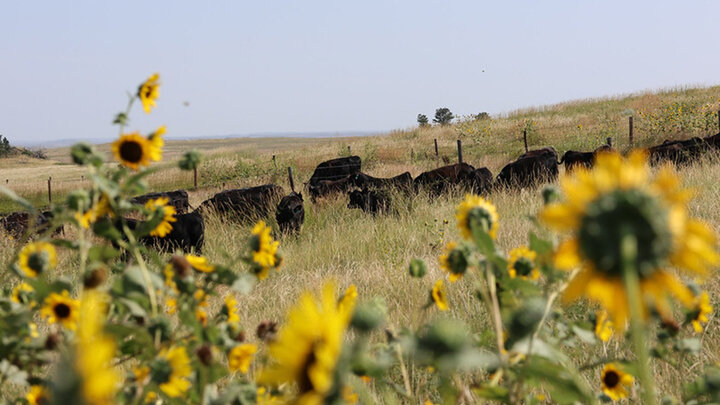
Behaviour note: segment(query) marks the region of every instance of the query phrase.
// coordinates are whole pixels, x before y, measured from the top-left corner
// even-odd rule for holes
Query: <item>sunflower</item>
[[[151,160],[158,162],[162,160],[163,153],[162,149],[164,146],[164,139],[161,137],[167,132],[164,125],[157,128],[154,132],[150,134],[148,138],[152,146],[150,157]]]
[[[11,301],[17,303],[29,303],[32,307],[36,303],[29,298],[29,297],[34,291],[33,287],[26,282],[22,282],[13,288],[11,295]]]
[[[161,222],[149,234],[152,236],[164,237],[172,231],[173,227],[171,222],[177,222],[175,217],[176,211],[175,207],[168,205],[168,199],[164,197],[149,200],[145,205],[145,208],[153,212],[161,209],[163,218]]]
[[[446,292],[442,280],[437,280],[433,287],[431,291],[431,299],[437,306],[441,311],[445,311],[449,309],[449,307]]]
[[[463,237],[467,239],[472,239],[472,224],[479,226],[492,238],[496,238],[497,231],[499,224],[499,217],[495,206],[489,201],[479,196],[475,195],[467,194],[463,202],[457,207],[456,214],[456,218],[458,222],[458,227]]]
[[[607,311],[601,310],[596,312],[594,330],[595,334],[601,341],[606,342],[611,338],[614,332],[613,328],[613,324],[608,315]]]
[[[625,398],[630,394],[629,390],[632,386],[635,378],[619,369],[617,365],[611,363],[605,365],[602,371],[601,378],[601,384],[603,392],[614,401],[615,401]]]
[[[228,355],[228,367],[231,372],[239,371],[242,373],[248,373],[254,356],[257,351],[257,346],[253,344],[240,344],[231,349]]]
[[[49,323],[58,323],[67,329],[76,331],[79,314],[80,301],[70,298],[68,290],[63,290],[62,294],[52,293],[45,299],[44,306],[41,311],[41,315],[47,319]]]
[[[340,298],[338,302],[338,306],[341,311],[344,311],[352,314],[355,304],[358,295],[357,290],[354,284],[351,284]]]
[[[85,403],[95,405],[111,405],[114,401],[118,383],[121,378],[119,372],[112,366],[116,347],[114,339],[103,332],[103,326],[107,309],[108,297],[94,289],[84,293],[80,305],[79,327],[77,332],[78,339],[75,349],[75,366],[82,379],[82,391]]]
[[[454,282],[462,278],[468,267],[468,262],[466,253],[463,250],[459,249],[456,242],[448,242],[445,247],[443,253],[439,258],[439,262],[441,269],[449,274],[449,281]]]
[[[156,152],[152,142],[145,137],[141,136],[138,131],[133,133],[124,134],[112,144],[112,150],[115,157],[121,164],[133,170],[137,170],[142,166],[147,166],[150,164],[151,156],[155,156]]]
[[[236,299],[235,299],[233,295],[229,294],[225,297],[223,311],[227,314],[227,323],[239,323],[240,319],[238,312],[236,307],[238,303]]]
[[[109,214],[112,216],[112,210],[109,204],[109,199],[107,195],[103,193],[97,203],[83,212],[80,211],[76,212],[74,216],[79,226],[83,228],[87,229],[99,219]]]
[[[518,277],[524,280],[536,280],[539,278],[540,274],[535,261],[537,256],[537,253],[525,246],[523,246],[512,249],[509,254],[509,259],[507,267],[510,277],[514,278]]]
[[[250,243],[252,253],[251,258],[255,268],[255,272],[258,278],[262,280],[268,276],[268,272],[270,268],[279,266],[280,262],[278,258],[278,252],[279,242],[273,240],[270,234],[271,228],[266,225],[264,221],[260,221],[252,228]]]
[[[171,348],[163,350],[151,367],[151,375],[160,388],[168,397],[175,398],[182,396],[191,386],[189,379],[193,371],[185,348],[176,346]]]
[[[32,385],[26,395],[26,399],[29,405],[42,405],[50,403],[50,394],[48,390],[44,387],[40,385]]]
[[[667,166],[651,177],[645,153],[634,151],[627,159],[614,152],[599,155],[593,171],[579,170],[560,180],[566,198],[565,202],[548,204],[539,217],[554,230],[569,232],[571,236],[558,246],[555,256],[555,266],[566,271],[580,266],[581,270],[569,284],[564,295],[565,302],[584,296],[601,304],[610,314],[616,327],[624,329],[629,312],[627,292],[624,286],[624,262],[629,262],[639,279],[643,315],[647,316],[651,309],[656,310],[664,320],[672,316],[668,296],[674,296],[686,306],[692,306],[694,302],[693,294],[667,267],[672,265],[700,278],[708,277],[710,266],[720,263],[720,257],[714,249],[715,234],[706,224],[688,217],[686,205],[692,194],[680,186],[680,181],[673,169]],[[626,258],[627,246],[636,246],[634,258]]]
[[[53,269],[57,264],[57,258],[54,246],[49,242],[37,242],[31,243],[23,247],[19,253],[17,265],[24,275],[33,279],[45,271]]]
[[[692,313],[691,319],[692,325],[696,333],[701,333],[703,329],[702,323],[709,323],[708,315],[712,313],[713,308],[710,304],[709,296],[707,292],[703,291],[700,295],[696,297],[695,307]]]
[[[151,108],[157,106],[155,102],[159,96],[159,86],[160,86],[158,73],[155,73],[139,86],[137,94],[143,106],[145,112],[150,114]]]
[[[259,384],[278,385],[289,382],[297,383],[299,397],[297,403],[321,403],[327,398],[334,386],[335,367],[342,348],[344,334],[352,315],[346,307],[337,305],[338,301],[335,294],[335,286],[331,283],[326,283],[322,289],[322,296],[318,299],[308,292],[302,295],[297,305],[289,312],[286,324],[280,331],[278,339],[269,345],[269,352],[272,362],[261,374],[258,380]]]
[[[196,271],[208,273],[214,271],[215,267],[209,264],[206,258],[202,256],[190,255],[184,256],[193,269],[197,270]]]
[[[195,311],[195,315],[197,320],[199,321],[202,326],[206,326],[207,324],[208,319],[208,315],[205,309],[199,308],[198,307]]]

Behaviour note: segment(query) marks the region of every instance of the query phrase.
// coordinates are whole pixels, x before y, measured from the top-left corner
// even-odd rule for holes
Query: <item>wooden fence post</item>
[[[529,152],[528,151],[527,134],[527,129],[523,130],[523,138],[525,153]]]
[[[352,155],[351,150],[351,146],[349,145],[347,146],[348,154],[351,155]]]
[[[611,149],[612,147],[612,137],[607,137],[606,141],[607,147],[608,145]]]
[[[198,187],[198,170],[196,165],[193,170],[193,180],[194,190],[196,191]]]
[[[436,167],[440,166],[439,165],[439,155],[437,139],[435,137],[434,142],[434,143],[436,162]]]
[[[48,180],[48,198],[49,204],[52,204],[52,190],[51,183],[52,177],[49,177]]]
[[[277,169],[276,155],[272,155],[272,159],[275,169],[276,171]]]
[[[458,161],[459,163],[463,163],[462,146],[461,140],[458,139],[457,141],[458,155]]]
[[[630,147],[633,147],[633,116],[630,116],[629,119],[629,143]]]
[[[720,109],[718,112],[718,133],[720,133]]]
[[[291,166],[287,168],[288,172],[288,176],[291,189],[292,192],[295,192],[293,175]]]

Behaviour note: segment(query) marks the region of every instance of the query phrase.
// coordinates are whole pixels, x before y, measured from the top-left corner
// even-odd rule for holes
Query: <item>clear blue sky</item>
[[[304,131],[386,130],[414,125],[417,113],[433,114],[436,107],[447,106],[457,114],[506,112],[521,107],[679,85],[720,83],[720,45],[717,34],[720,5],[719,1],[502,1],[492,2],[435,0],[293,1],[50,1],[4,1],[0,7],[0,132],[16,142],[33,142],[66,138],[113,138],[116,130],[109,125],[114,113],[124,107],[126,93],[153,72],[160,72],[163,84],[158,108],[149,117],[137,110],[131,128],[145,131],[166,123],[169,137],[208,136],[262,132]]]

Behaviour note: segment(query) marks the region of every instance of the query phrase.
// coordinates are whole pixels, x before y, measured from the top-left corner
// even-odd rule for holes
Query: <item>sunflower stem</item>
[[[650,370],[648,345],[646,343],[645,325],[643,320],[642,301],[639,276],[635,264],[637,253],[637,240],[631,233],[626,232],[621,241],[621,248],[623,276],[630,312],[630,326],[632,342],[635,348],[637,359],[637,366],[639,377],[642,387],[642,402],[646,405],[655,405],[656,403],[654,380]]]
[[[506,351],[504,349],[503,332],[502,321],[496,289],[496,280],[490,264],[485,260],[486,281],[487,281],[491,302],[491,310],[493,318],[498,348],[498,352],[503,363],[505,362],[507,355]]]

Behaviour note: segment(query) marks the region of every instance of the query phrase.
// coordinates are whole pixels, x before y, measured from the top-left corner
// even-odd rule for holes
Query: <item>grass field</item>
[[[462,139],[464,160],[477,167],[486,166],[494,173],[523,150],[522,131],[527,131],[530,148],[552,145],[561,153],[567,149],[592,150],[611,136],[618,147],[627,149],[627,117],[635,116],[635,145],[650,145],[666,139],[717,134],[720,87],[680,89],[595,100],[585,100],[513,112],[490,120],[477,121],[467,118],[448,126],[399,130],[377,137],[337,139],[237,139],[167,142],[164,160],[148,180],[151,189],[162,190],[191,187],[193,174],[176,169],[175,162],[183,151],[194,148],[204,151],[205,158],[200,167],[200,190],[190,192],[193,207],[222,189],[270,183],[280,184],[289,192],[286,167],[294,168],[296,185],[308,180],[315,166],[323,160],[348,154],[348,148],[363,158],[363,171],[382,178],[408,171],[414,176],[445,161],[456,161],[456,139]],[[312,205],[306,197],[306,221],[300,235],[280,238],[285,263],[281,271],[260,284],[252,296],[240,299],[242,323],[250,330],[264,319],[279,320],[303,290],[315,288],[328,278],[334,278],[341,287],[356,283],[360,297],[382,296],[388,306],[388,328],[417,327],[440,315],[463,319],[480,341],[491,339],[490,320],[482,307],[473,299],[472,284],[459,282],[449,287],[452,310],[441,314],[431,308],[423,311],[430,285],[428,279],[413,279],[406,273],[409,260],[415,257],[426,259],[432,281],[442,276],[436,259],[445,243],[458,238],[453,211],[462,196],[457,194],[431,200],[421,196],[413,200],[397,199],[394,213],[375,217],[347,208],[346,197],[324,200]],[[54,201],[59,202],[66,192],[84,186],[83,171],[68,162],[68,148],[49,150],[47,162],[23,158],[0,160],[0,177],[4,185],[38,205],[44,204],[48,176],[54,178]],[[527,243],[527,232],[535,229],[529,216],[536,214],[542,203],[540,189],[494,192],[490,197],[498,208],[501,221],[497,243],[505,250]],[[681,178],[698,192],[689,210],[720,231],[720,182],[720,161],[714,156],[681,169]],[[702,365],[720,363],[720,355],[714,346],[720,341],[720,325],[713,314],[704,335],[704,352],[675,366],[660,362],[652,363],[661,393],[679,396],[684,383],[702,370]],[[237,255],[243,248],[250,227],[212,216],[206,219],[206,254],[211,261]],[[570,356],[580,364],[618,356],[630,350],[622,341],[615,340],[599,349],[590,350],[582,345],[568,349]],[[429,377],[426,369],[410,369],[412,388],[420,398]],[[59,271],[76,281],[78,276],[73,270],[78,258],[60,254]],[[14,255],[15,243],[2,237],[0,263],[5,268]],[[716,276],[709,287],[715,308],[720,307],[720,280]],[[598,368],[589,368],[582,374],[590,386],[597,386]],[[0,201],[0,211],[12,210],[9,200]],[[433,139],[438,139],[440,158],[434,156]],[[109,154],[108,144],[99,148]],[[73,238],[72,229],[64,237]]]

